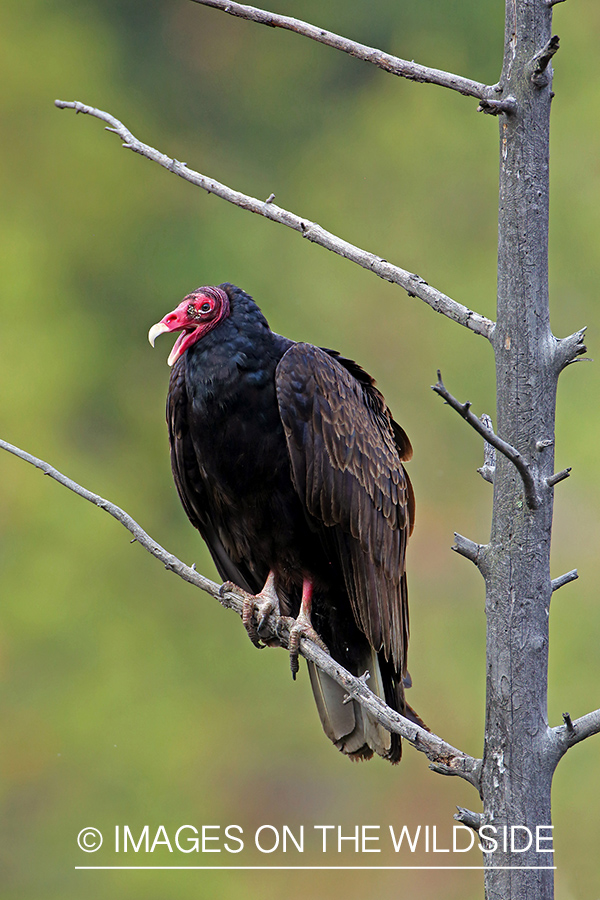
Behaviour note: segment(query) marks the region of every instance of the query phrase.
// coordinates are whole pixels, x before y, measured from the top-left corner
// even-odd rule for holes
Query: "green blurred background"
[[[10,0],[0,6],[2,148],[1,211],[0,433],[126,509],[165,547],[214,576],[208,554],[180,508],[170,476],[164,413],[168,341],[150,351],[146,330],[197,285],[233,281],[255,296],[274,329],[295,338],[338,348],[371,370],[415,447],[410,473],[417,493],[417,525],[410,549],[412,703],[439,734],[471,754],[481,754],[485,678],[483,584],[473,566],[449,551],[454,529],[484,543],[489,535],[491,488],[474,472],[482,457],[480,441],[429,390],[439,366],[450,389],[480,412],[494,410],[494,360],[487,344],[387,283],[299,238],[297,234],[228,205],[126,151],[97,121],[54,109],[53,99],[80,100],[114,113],[140,138],[204,173],[260,198],[275,192],[278,203],[414,272],[469,307],[494,317],[497,184],[497,120],[476,114],[476,102],[436,87],[404,82],[330,49],[181,0]],[[0,873],[2,898],[231,898],[408,896],[462,898],[482,897],[482,873],[76,872],[75,865],[154,864],[365,864],[363,855],[311,852],[183,857],[163,850],[145,858],[112,854],[109,841],[116,823],[133,829],[236,823],[249,835],[259,826],[356,825],[435,825],[449,835],[455,804],[480,809],[469,785],[429,773],[426,758],[406,747],[402,766],[349,763],[322,734],[305,671],[293,684],[284,652],[255,652],[235,617],[164,570],[112,519],[6,453],[0,459]],[[600,89],[596,69],[600,8],[595,0],[557,6],[554,21],[562,42],[556,63],[552,145],[551,295],[554,332],[561,337],[587,323],[591,356],[597,355],[600,212]],[[576,365],[566,371],[559,388],[557,468],[573,465],[572,479],[557,488],[552,575],[578,566],[581,578],[554,597],[551,622],[550,719],[556,725],[567,708],[574,718],[598,706],[600,614],[598,606],[600,512],[598,366]],[[502,0],[328,0],[278,0],[276,8],[405,57],[491,83],[499,77],[503,42]],[[573,749],[558,768],[554,786],[557,898],[599,896],[599,738]],[[94,856],[77,850],[76,833],[89,824],[105,831],[105,846]],[[366,864],[440,865],[440,856],[385,853]]]

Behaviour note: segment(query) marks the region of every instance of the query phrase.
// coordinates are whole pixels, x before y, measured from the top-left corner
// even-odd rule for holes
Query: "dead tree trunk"
[[[486,584],[487,645],[487,693],[485,747],[481,782],[485,821],[497,827],[523,825],[531,830],[551,824],[551,781],[558,759],[547,716],[547,689],[549,610],[551,596],[550,557],[554,482],[554,434],[557,379],[561,371],[581,350],[581,335],[558,342],[550,331],[548,289],[549,126],[552,91],[551,57],[559,43],[551,34],[552,6],[544,0],[506,0],[505,49],[500,98],[510,106],[500,118],[500,181],[497,321],[493,340],[497,379],[497,431],[524,456],[531,476],[529,491],[512,463],[499,454],[495,470],[493,516],[490,543],[480,557]],[[486,856],[486,900],[533,898],[547,900],[553,897],[553,869],[526,869],[544,864],[534,841],[527,852],[515,852],[509,847]],[[553,856],[546,853],[550,868]]]

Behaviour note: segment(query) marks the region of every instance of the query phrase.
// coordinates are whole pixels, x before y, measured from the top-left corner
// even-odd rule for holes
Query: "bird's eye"
[[[209,312],[211,309],[211,305],[209,302],[205,302],[201,305],[200,310],[200,312],[205,313]]]

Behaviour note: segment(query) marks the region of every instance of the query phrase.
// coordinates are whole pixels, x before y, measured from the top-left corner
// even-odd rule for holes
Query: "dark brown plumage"
[[[357,676],[370,671],[370,688],[396,710],[420,722],[405,701],[408,613],[405,565],[406,544],[414,522],[414,496],[402,463],[412,456],[410,441],[390,413],[372,378],[354,362],[333,351],[289,340],[273,333],[252,298],[231,284],[197,289],[150,331],[151,340],[164,331],[182,331],[169,360],[173,364],[167,406],[173,476],[186,513],[206,541],[221,576],[254,595],[273,579],[284,614],[303,619],[312,612],[312,625],[336,659]],[[344,691],[327,676],[309,664],[311,682],[324,730],[339,749],[354,758],[369,758],[374,752],[396,763],[401,756],[400,738],[385,731],[354,702],[344,703]]]

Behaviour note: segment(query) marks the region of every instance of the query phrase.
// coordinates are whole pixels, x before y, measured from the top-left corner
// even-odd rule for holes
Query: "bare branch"
[[[235,205],[293,229],[309,240],[371,271],[382,279],[398,285],[406,290],[409,296],[417,296],[433,309],[478,334],[491,340],[494,328],[492,321],[476,313],[432,287],[417,275],[393,265],[386,260],[355,246],[328,232],[317,224],[278,207],[270,200],[262,201],[234,190],[189,168],[182,163],[141,142],[118,120],[110,114],[81,103],[56,100],[55,105],[61,109],[70,108],[80,113],[86,113],[109,123],[109,130],[119,135],[124,142],[123,146],[158,163],[169,171]]]
[[[540,503],[534,479],[529,465],[517,449],[500,438],[491,430],[484,425],[470,410],[471,403],[467,402],[462,404],[452,395],[448,391],[442,382],[441,373],[438,369],[438,383],[431,388],[437,393],[456,411],[489,443],[509,459],[515,466],[521,476],[524,485],[526,502],[531,509],[539,508]]]
[[[477,471],[486,482],[493,484],[494,475],[495,471],[495,467],[490,467],[485,465],[478,468]]]
[[[478,833],[484,821],[484,816],[480,813],[476,813],[463,807],[457,806],[458,812],[454,814],[453,818],[471,828]]]
[[[300,20],[227,0],[192,0],[199,4],[219,9],[233,16],[253,21],[264,25],[286,29],[344,52],[356,58],[371,63],[387,72],[418,82],[436,84],[459,92],[464,95],[480,98],[491,96],[498,90],[498,85],[490,86],[447,72],[431,68],[387,54],[380,50],[364,45]]]
[[[569,734],[571,735],[575,734],[575,731],[570,714],[566,711],[563,715],[563,720]]]
[[[476,110],[485,114],[497,116],[501,114],[512,114],[516,112],[517,106],[515,99],[511,97],[508,97],[502,100],[482,98]]]
[[[444,741],[436,735],[422,728],[394,711],[370,690],[362,679],[354,677],[315,644],[303,638],[301,646],[302,655],[313,662],[347,690],[348,695],[359,702],[381,724],[390,731],[400,735],[419,751],[424,753],[432,762],[430,768],[440,774],[461,777],[479,790],[481,760],[467,755]]]
[[[558,35],[553,35],[541,50],[536,53],[531,61],[531,81],[538,87],[542,87],[549,83],[549,76],[546,70],[554,54],[558,51],[560,42]]]
[[[451,548],[457,553],[474,562],[477,560],[481,547],[482,546],[461,535],[455,532],[455,545]]]
[[[484,465],[476,470],[486,482],[493,484],[496,464],[496,449],[486,441],[484,443]],[[493,425],[491,417],[485,413],[479,418],[482,423],[489,431],[493,431]]]
[[[573,468],[569,467],[546,478],[546,483],[550,488],[562,481],[569,477]]]
[[[138,543],[164,564],[165,568],[174,572],[185,580],[210,594],[218,600],[223,601],[220,591],[220,586],[196,572],[194,568],[187,566],[163,548],[146,533],[133,518],[118,506],[81,486],[61,473],[46,462],[1,439],[0,447],[34,466],[70,490],[107,512],[128,529]],[[230,603],[222,602],[225,607],[232,608]]]
[[[473,562],[484,576],[486,571],[486,557],[487,545],[478,544],[463,536],[455,532],[454,534],[455,542],[451,549],[455,552]]]
[[[368,689],[364,676],[356,677],[351,674],[314,643],[302,635],[300,641],[300,653],[307,659],[313,662],[346,690],[348,696],[360,703],[379,722],[388,730],[400,735],[431,760],[443,774],[460,776],[479,789],[479,777],[481,762],[446,743],[439,737],[394,711]],[[200,574],[163,548],[146,533],[132,517],[118,506],[81,486],[44,461],[1,439],[0,447],[34,466],[70,490],[107,512],[127,529],[141,546],[162,562],[165,568],[214,597],[226,608],[232,609],[242,618],[246,596],[244,591],[229,584],[219,585]],[[289,643],[289,619],[272,614],[261,625],[261,634],[287,647]]]
[[[580,718],[573,721],[568,713],[563,713],[564,725],[553,728],[550,732],[557,751],[557,760],[573,746],[591,736],[600,733],[600,708]]]
[[[552,588],[552,592],[557,590],[569,583],[575,580],[579,577],[577,569],[574,569],[552,580],[551,584]]]
[[[556,339],[555,350],[555,359],[558,373],[572,363],[580,361],[587,348],[584,342],[586,327],[562,339]]]

